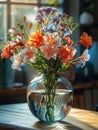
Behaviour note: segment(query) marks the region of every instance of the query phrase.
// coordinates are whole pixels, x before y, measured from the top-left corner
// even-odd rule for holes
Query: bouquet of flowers
[[[8,32],[8,39],[9,39],[4,46],[1,53],[1,58],[10,58],[12,61],[12,68],[15,69],[21,69],[20,67],[22,63],[26,63],[27,62],[31,64],[32,64],[32,66],[38,70],[43,73],[49,71],[57,72],[58,73],[64,71],[73,64],[78,64],[76,63],[82,62],[84,67],[86,61],[88,61],[90,57],[88,53],[88,49],[92,44],[92,37],[90,36],[85,32],[83,34],[80,38],[80,41],[77,43],[86,47],[82,55],[77,58],[76,59],[75,55],[77,51],[75,47],[74,46],[75,44],[71,38],[71,35],[78,25],[78,24],[73,22],[73,18],[65,14],[60,13],[62,12],[57,12],[57,9],[48,7],[46,8],[40,8],[38,14],[36,18],[36,22],[37,20],[35,31],[29,34],[29,30],[33,28],[33,23],[29,23],[28,27],[27,29],[26,20],[26,16],[24,16],[24,20],[23,23],[19,23],[18,22],[17,27],[12,27]]]
[[[19,23],[18,22],[17,27],[12,27],[8,32],[8,40],[2,49],[1,56],[2,60],[4,58],[10,58],[12,62],[12,68],[21,70],[21,65],[24,63],[28,63],[34,68],[41,73],[44,74],[44,84],[45,92],[53,92],[55,93],[56,86],[56,82],[57,74],[58,76],[61,72],[65,72],[71,65],[75,65],[79,64],[83,67],[88,60],[90,59],[90,55],[88,54],[89,50],[88,50],[91,45],[92,47],[92,37],[90,36],[85,32],[81,35],[80,40],[76,43],[78,44],[83,45],[85,48],[83,54],[78,57],[75,56],[77,51],[75,47],[76,44],[71,38],[71,35],[73,32],[78,26],[78,24],[73,22],[73,17],[71,17],[67,15],[60,12],[58,12],[56,8],[47,7],[45,8],[40,8],[36,17],[36,27],[32,22],[28,23],[27,20],[26,16],[24,16],[23,21],[23,23]],[[50,114],[48,110],[48,113],[48,117]],[[31,31],[34,30],[33,32]]]

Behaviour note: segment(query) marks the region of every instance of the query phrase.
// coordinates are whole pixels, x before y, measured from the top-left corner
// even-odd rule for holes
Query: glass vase
[[[66,117],[70,111],[72,106],[73,98],[73,93],[72,86],[68,79],[64,78],[66,77],[59,76],[55,76],[51,75],[47,77],[46,75],[41,75],[37,77],[36,77],[29,83],[27,93],[27,101],[29,108],[34,116],[40,120],[41,121],[48,122],[46,123],[51,123],[60,121]]]

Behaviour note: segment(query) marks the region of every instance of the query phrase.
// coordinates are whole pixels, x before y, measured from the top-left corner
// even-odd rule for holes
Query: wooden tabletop
[[[98,130],[98,113],[93,111],[89,111],[85,110],[77,109],[72,108],[70,113],[69,114],[65,119],[60,122],[50,125],[43,123],[37,120],[31,113],[28,107],[27,103],[20,103],[16,104],[6,105],[1,105],[0,108],[0,130],[6,130],[4,129],[11,130],[43,130]]]

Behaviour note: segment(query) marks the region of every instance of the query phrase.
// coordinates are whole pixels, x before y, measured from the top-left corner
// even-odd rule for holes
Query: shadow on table
[[[39,121],[37,122],[33,125],[33,128],[35,128],[35,130],[84,130],[72,124],[68,123],[64,121],[65,122],[62,121],[58,123],[50,124]]]

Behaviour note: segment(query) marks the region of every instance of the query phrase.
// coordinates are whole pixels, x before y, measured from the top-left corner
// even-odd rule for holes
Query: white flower
[[[11,61],[13,62],[12,65],[12,69],[22,70],[21,69],[21,65],[23,62],[21,58],[20,59],[19,55],[15,55],[11,57]]]
[[[17,35],[16,40],[18,42],[20,42],[22,39],[22,37]]]
[[[16,29],[10,28],[8,31],[9,33],[14,34],[15,30]]]
[[[82,66],[80,67],[84,67],[87,61],[89,61],[90,57],[90,54],[88,52],[90,51],[87,49],[85,49],[83,53],[78,59],[82,62]]]
[[[73,49],[72,54],[73,57],[76,55],[77,51],[75,48],[71,48]]]
[[[15,28],[11,28],[7,31],[10,33],[10,36],[14,36],[15,32]]]

